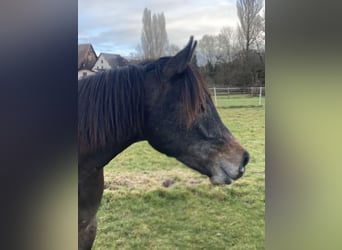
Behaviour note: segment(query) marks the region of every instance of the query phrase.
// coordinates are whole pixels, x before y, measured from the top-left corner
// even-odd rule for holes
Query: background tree
[[[260,32],[261,28],[261,18],[259,14],[263,7],[263,3],[262,0],[237,0],[237,11],[240,24],[239,28],[245,44],[243,48],[247,51],[249,51],[252,44],[256,41],[257,37]]]
[[[237,0],[236,7],[237,5],[237,13],[239,18],[240,24],[238,29],[238,33],[242,50],[238,53],[237,62],[239,62],[241,71],[239,77],[242,85],[249,86],[259,84],[259,80],[257,76],[264,66],[263,58],[257,50],[258,46],[257,40],[261,31],[263,27],[262,16],[261,18],[260,13],[263,7],[263,0]],[[260,62],[255,61],[256,57]]]
[[[211,65],[215,65],[219,56],[218,51],[218,41],[216,36],[210,35],[205,35],[199,40],[198,44],[198,48],[197,50],[200,55],[201,59],[201,64],[206,64],[210,63]]]
[[[257,52],[258,50],[259,57],[261,62],[264,63],[264,60],[262,56],[265,52],[265,9],[263,9],[263,14],[259,16],[258,23],[259,28],[260,32],[258,34],[256,38],[256,43],[255,41]]]
[[[171,56],[173,56],[178,53],[181,49],[180,47],[174,44],[169,44],[171,45],[167,46],[166,51],[166,55]]]
[[[215,85],[213,78],[216,73],[216,65],[218,62],[219,57],[218,42],[217,36],[211,35],[205,35],[199,40],[198,44],[197,53],[197,58],[196,58],[198,66],[202,66],[201,71],[203,74],[207,83],[210,85]]]
[[[195,52],[191,60],[191,64],[195,66],[196,68],[200,68],[198,66],[197,54]]]
[[[226,26],[227,27],[223,27],[217,37],[218,47],[218,52],[219,56],[218,57],[220,62],[223,63],[228,63],[232,61],[234,50],[234,41],[233,28]]]
[[[163,12],[159,14],[152,14],[149,9],[145,8],[143,13],[143,17],[142,22],[143,22],[143,26],[141,34],[141,47],[143,54],[144,59],[155,59],[165,55],[168,47],[168,38],[166,30],[166,26],[165,17]]]

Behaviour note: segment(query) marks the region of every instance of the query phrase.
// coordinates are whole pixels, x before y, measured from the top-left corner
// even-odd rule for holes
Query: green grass
[[[264,107],[254,107],[251,108],[218,109],[223,121],[238,139],[250,153],[251,157],[246,174],[232,185],[215,187],[211,185],[208,178],[186,167],[174,159],[165,156],[155,151],[145,142],[136,143],[127,149],[105,167],[105,190],[98,216],[99,223],[97,237],[93,248],[97,250],[112,249],[264,249],[264,207],[265,203],[264,194],[265,190],[264,123]],[[163,186],[168,181],[168,187]]]

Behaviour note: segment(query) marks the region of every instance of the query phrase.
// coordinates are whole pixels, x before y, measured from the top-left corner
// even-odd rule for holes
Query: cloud
[[[79,21],[79,43],[92,43],[97,53],[102,52],[107,52],[118,53],[125,55],[135,51],[135,49],[140,42],[140,38],[142,25],[142,14],[145,7],[149,8],[154,13],[164,12],[166,20],[166,27],[170,43],[174,44],[181,47],[188,41],[190,35],[194,35],[196,39],[200,39],[204,34],[217,34],[223,26],[235,26],[238,22],[235,5],[235,1],[223,0],[166,0],[162,1],[158,0],[133,0],[129,1],[119,0],[112,1],[104,0],[93,1],[87,0],[79,0],[79,9],[78,13]]]

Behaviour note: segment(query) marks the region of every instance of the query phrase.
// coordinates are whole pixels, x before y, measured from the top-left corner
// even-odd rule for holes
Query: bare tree
[[[262,22],[259,13],[263,7],[263,0],[237,0],[237,11],[240,22],[240,27],[239,25],[240,32],[245,42],[244,49],[249,52],[251,46],[256,40],[259,33],[261,29]]]
[[[231,60],[232,62],[232,58],[234,51],[234,47],[233,49],[234,43],[234,37],[233,28],[228,26],[224,27],[223,27],[217,37],[218,41],[218,48],[219,58],[220,62],[225,63],[229,63]]]
[[[260,15],[257,21],[258,21],[259,31],[258,36],[257,34],[256,40],[255,42],[258,53],[261,54],[265,52],[265,9],[263,9],[263,15]]]
[[[149,57],[151,56],[152,52],[152,46],[153,48],[152,42],[153,38],[152,27],[152,21],[151,12],[149,9],[145,8],[143,14],[143,21],[142,19],[143,25],[141,37],[141,47],[140,47],[143,53],[144,57],[148,58]]]
[[[170,56],[174,56],[178,52],[180,51],[180,47],[174,44],[170,44],[167,48],[166,51],[166,55]]]
[[[241,49],[238,44],[238,40],[233,27],[227,26],[223,27],[218,35],[205,35],[199,40],[198,51],[198,55],[199,65],[203,65],[209,63],[214,66],[218,63],[228,63],[232,61],[236,53]]]
[[[218,40],[216,36],[210,35],[204,35],[200,40],[198,46],[198,53],[200,54],[201,60],[202,61],[201,64],[211,63],[209,64],[214,65],[218,62],[217,61],[219,56],[218,49]]]
[[[159,57],[165,55],[168,47],[168,38],[166,30],[166,26],[165,17],[163,12],[159,14],[154,14],[152,15],[149,9],[145,8],[143,14],[143,26],[141,36],[141,46],[145,59],[154,59]]]

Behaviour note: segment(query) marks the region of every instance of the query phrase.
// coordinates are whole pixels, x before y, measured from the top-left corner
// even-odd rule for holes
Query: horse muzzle
[[[212,176],[210,176],[210,180],[213,185],[221,185],[225,184],[228,185],[232,183],[234,181],[242,177],[246,170],[246,165],[248,164],[249,160],[249,153],[246,151],[244,151],[243,156],[241,162],[238,166],[234,166],[234,165],[230,163],[226,164],[222,164],[214,169]]]

